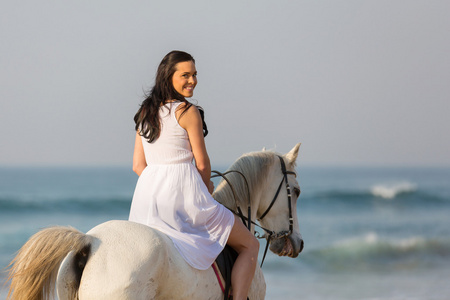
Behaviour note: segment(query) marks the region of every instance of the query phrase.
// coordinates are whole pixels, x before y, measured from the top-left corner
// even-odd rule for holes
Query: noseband
[[[287,237],[292,234],[293,230],[292,200],[291,190],[288,181],[288,175],[292,175],[296,176],[296,173],[291,171],[287,171],[285,163],[282,157],[278,156],[281,165],[281,169],[283,177],[273,198],[267,209],[264,212],[258,220],[261,221],[269,212],[278,198],[280,192],[284,181],[285,183],[287,192],[287,196],[289,213],[289,231],[282,231],[277,233],[269,229],[263,227],[251,220],[251,212],[250,195],[249,186],[246,177],[240,171],[231,170],[225,173],[221,173],[217,171],[211,171],[217,175],[211,177],[216,177],[220,176],[228,183],[232,191],[235,200],[236,210],[228,208],[230,210],[235,214],[239,216],[248,229],[251,230],[251,224],[261,228],[268,234],[267,241],[262,261],[261,266],[263,265],[268,248],[271,240],[281,239]],[[236,200],[237,199],[235,191],[229,180],[224,176],[230,173],[237,173],[242,176],[247,186],[248,200],[248,217],[244,216],[241,209],[238,204]],[[255,236],[260,239],[265,237],[265,235],[261,236],[258,232],[255,232]]]

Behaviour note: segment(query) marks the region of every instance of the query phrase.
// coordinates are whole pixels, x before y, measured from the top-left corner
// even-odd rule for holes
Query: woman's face
[[[190,61],[182,62],[175,65],[176,70],[172,78],[172,83],[175,90],[184,97],[188,98],[193,96],[193,92],[195,87],[197,83],[197,73],[194,62]]]

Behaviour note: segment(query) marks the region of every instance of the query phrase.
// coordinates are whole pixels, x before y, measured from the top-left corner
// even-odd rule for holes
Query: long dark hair
[[[188,53],[181,51],[170,51],[163,59],[158,67],[154,86],[147,95],[134,117],[135,125],[135,130],[140,132],[140,135],[147,139],[150,143],[154,141],[159,137],[161,129],[160,123],[159,110],[161,106],[166,104],[170,100],[177,100],[186,104],[185,105],[180,117],[193,105],[174,89],[172,82],[172,77],[176,70],[176,65],[181,62],[191,61],[195,63],[194,58]],[[199,110],[203,124],[203,133],[205,137],[208,133],[207,127],[204,119],[204,111],[200,106],[196,106]]]

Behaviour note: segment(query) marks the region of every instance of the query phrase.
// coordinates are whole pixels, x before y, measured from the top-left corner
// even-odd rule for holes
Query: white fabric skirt
[[[192,163],[181,163],[177,164],[163,164],[147,166],[138,180],[133,198],[130,213],[129,220],[150,226],[168,235],[181,255],[192,267],[202,270],[209,268],[226,244],[235,219],[233,213],[219,203],[211,196],[198,171]]]

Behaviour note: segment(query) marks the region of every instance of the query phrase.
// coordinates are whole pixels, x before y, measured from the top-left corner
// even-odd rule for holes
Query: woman
[[[197,73],[193,56],[181,51],[172,51],[164,57],[158,68],[154,86],[134,117],[137,132],[133,160],[133,169],[139,176],[131,207],[129,220],[150,226],[168,235],[181,255],[192,267],[202,270],[208,269],[227,243],[239,253],[232,272],[233,299],[247,299],[247,295],[255,270],[259,247],[259,243],[240,221],[236,221],[234,214],[212,198],[211,194],[214,188],[210,179],[211,167],[204,140],[207,133],[207,129],[201,108],[193,105],[184,98],[192,97],[197,83]]]

